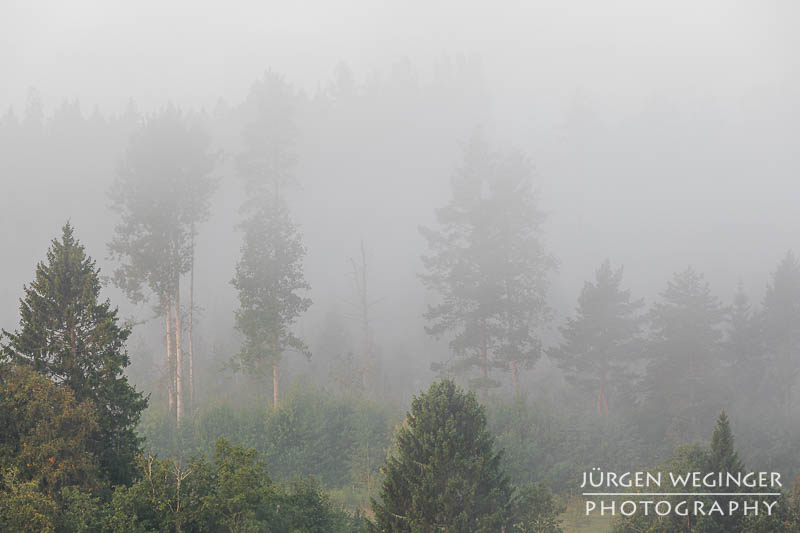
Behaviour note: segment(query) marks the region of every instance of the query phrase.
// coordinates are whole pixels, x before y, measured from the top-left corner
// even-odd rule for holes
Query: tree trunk
[[[172,326],[171,328],[172,318],[172,306],[170,297],[165,293],[164,297],[165,313],[165,328],[167,355],[167,375],[168,379],[167,383],[168,393],[168,407],[171,414],[174,412],[175,404],[175,382],[173,345]]]
[[[519,369],[516,361],[511,361],[511,375],[512,379],[513,391],[514,398],[517,398],[519,394]]]
[[[277,410],[278,408],[279,393],[278,384],[278,362],[276,359],[273,363],[273,409]]]
[[[183,416],[183,364],[181,340],[181,331],[182,327],[180,314],[180,288],[176,287],[175,295],[174,318],[175,348],[175,362],[176,374],[175,372],[176,421],[179,426]]]
[[[189,403],[190,409],[194,409],[195,403],[195,397],[193,371],[193,309],[194,305],[193,300],[194,274],[194,236],[192,232],[191,259],[191,265],[189,283],[188,322],[188,369],[189,391]]]

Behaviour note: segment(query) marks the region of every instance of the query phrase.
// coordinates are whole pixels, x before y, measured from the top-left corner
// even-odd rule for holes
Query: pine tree
[[[146,299],[146,288],[158,300],[157,312],[164,317],[167,354],[168,392],[170,410],[180,422],[184,409],[183,323],[181,305],[181,277],[191,271],[194,263],[195,241],[198,225],[209,217],[209,201],[217,181],[210,176],[219,155],[211,151],[209,138],[199,126],[176,109],[169,107],[148,119],[132,137],[111,194],[112,201],[122,217],[109,248],[112,256],[123,263],[114,272],[114,281],[135,303]],[[190,305],[194,305],[193,294],[189,294]]]
[[[761,361],[762,351],[759,340],[757,323],[748,297],[740,283],[734,296],[728,319],[727,337],[724,343],[724,348],[726,352],[726,360],[727,386],[725,391],[726,397],[736,400],[741,397],[740,391],[751,389],[759,389],[764,386],[764,368]]]
[[[508,479],[501,469],[501,454],[494,450],[494,439],[487,429],[485,412],[473,393],[466,393],[448,379],[433,383],[428,391],[413,399],[411,409],[396,437],[396,450],[388,459],[383,470],[385,476],[378,500],[371,499],[375,518],[370,531],[385,533],[442,531],[453,533],[496,533],[510,526],[515,501]]]
[[[310,307],[312,301],[297,293],[310,289],[303,275],[302,263],[305,253],[300,234],[292,221],[283,196],[284,188],[295,182],[296,157],[294,149],[296,131],[293,114],[293,95],[288,85],[276,74],[269,72],[251,90],[246,105],[253,117],[243,130],[244,151],[237,157],[237,171],[244,181],[248,200],[241,207],[246,219],[239,225],[244,232],[241,256],[232,282],[239,294],[240,307],[236,312],[236,328],[244,335],[245,341],[241,351],[234,358],[234,362],[256,376],[262,376],[267,368],[272,368],[273,407],[277,409],[279,398],[279,363],[285,351],[292,350],[310,357],[309,348],[290,330],[298,317]]]
[[[800,349],[800,263],[790,250],[784,257],[773,275],[772,281],[767,287],[763,303],[763,309],[758,319],[764,359],[761,364],[767,371],[765,386],[777,404],[788,410],[792,404],[792,393],[800,372],[800,365],[797,361],[797,354]]]
[[[256,211],[241,225],[244,231],[242,254],[232,283],[238,292],[240,304],[235,317],[236,328],[244,335],[244,344],[234,360],[247,371],[261,377],[267,368],[271,369],[273,385],[273,407],[277,408],[279,396],[278,381],[278,365],[285,351],[292,350],[310,356],[309,348],[290,330],[296,319],[310,307],[311,300],[297,294],[308,289],[302,269],[302,262],[305,252],[299,233],[291,221],[286,207],[277,197],[272,204]]]
[[[147,400],[129,384],[123,372],[130,362],[124,346],[131,330],[119,321],[117,308],[112,308],[109,300],[101,301],[99,269],[74,235],[72,226],[68,223],[63,227],[61,239],[53,239],[45,261],[37,264],[35,280],[24,289],[26,294],[20,303],[20,328],[14,333],[3,332],[7,340],[3,350],[15,361],[27,366],[72,390],[77,402],[89,401],[97,409],[99,438],[94,451],[99,457],[101,466],[108,479],[114,482],[129,482],[133,473],[133,459],[139,448],[139,439],[134,430]]]
[[[542,216],[533,191],[530,164],[519,154],[500,156],[491,153],[486,142],[476,134],[466,148],[463,161],[452,181],[452,196],[449,205],[436,211],[438,229],[421,228],[431,253],[422,258],[426,271],[421,277],[426,287],[438,295],[440,302],[429,307],[425,315],[428,325],[425,331],[436,337],[451,335],[450,347],[457,358],[440,369],[458,374],[472,374],[476,369],[480,374],[471,380],[471,385],[485,393],[498,384],[489,374],[495,370],[510,371],[515,394],[521,369],[531,365],[541,354],[541,344],[535,330],[547,320],[549,313],[546,303],[547,277],[556,264],[545,251],[540,239]]]
[[[675,275],[662,295],[662,301],[654,305],[650,313],[650,359],[647,371],[647,382],[651,405],[658,412],[659,427],[666,428],[679,441],[698,436],[703,420],[713,419],[713,413],[718,411],[722,401],[720,393],[721,384],[716,372],[721,362],[721,330],[727,311],[711,292],[702,275],[690,268]]]
[[[586,282],[579,298],[575,317],[569,319],[561,331],[564,342],[551,353],[565,373],[567,379],[579,389],[594,396],[598,415],[608,417],[611,391],[619,392],[630,379],[628,368],[635,348],[635,342],[640,331],[642,319],[639,313],[643,305],[643,300],[632,300],[630,291],[621,289],[622,268],[613,271],[607,259],[596,272],[596,282]]]

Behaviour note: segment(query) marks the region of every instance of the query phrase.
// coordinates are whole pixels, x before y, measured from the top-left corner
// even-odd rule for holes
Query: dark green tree
[[[596,272],[596,282],[586,282],[579,298],[575,317],[569,319],[561,331],[564,342],[550,353],[565,373],[566,379],[584,393],[594,397],[598,416],[609,417],[609,397],[616,393],[618,399],[631,378],[629,368],[636,350],[642,321],[640,311],[643,306],[643,300],[633,300],[629,290],[621,289],[622,268],[614,270],[607,259]]]
[[[451,379],[434,382],[426,392],[415,398],[403,424],[396,437],[396,449],[387,460],[384,469],[385,476],[378,500],[371,500],[375,518],[370,530],[383,533],[447,531],[453,533],[495,533],[511,526],[515,500],[510,482],[501,468],[501,453],[494,450],[494,439],[487,429],[484,410],[472,392],[464,393]]]
[[[721,342],[726,310],[712,293],[703,276],[690,268],[674,276],[662,294],[662,300],[654,305],[650,313],[650,359],[647,371],[646,385],[656,429],[661,435],[652,436],[657,439],[662,438],[664,429],[674,440],[685,442],[700,435],[704,423],[708,424],[722,407],[721,384],[717,372],[722,360]]]
[[[130,482],[133,472],[133,459],[139,448],[139,440],[134,430],[147,400],[128,383],[123,371],[130,363],[124,344],[131,330],[119,321],[117,308],[112,308],[109,301],[100,299],[101,286],[98,267],[74,235],[72,226],[68,223],[63,227],[61,239],[53,239],[46,261],[37,264],[35,280],[24,289],[25,295],[20,304],[20,328],[14,333],[3,332],[6,339],[3,349],[15,362],[25,365],[70,389],[78,402],[89,401],[96,410],[100,436],[92,448],[100,460],[102,471],[113,483]]]
[[[544,216],[538,207],[533,188],[531,166],[519,152],[501,156],[491,152],[486,142],[476,133],[466,148],[463,161],[452,180],[452,196],[448,205],[436,211],[437,229],[420,228],[431,252],[422,258],[426,272],[421,277],[425,286],[439,297],[440,301],[430,306],[425,314],[428,324],[426,331],[437,338],[451,334],[450,348],[456,357],[446,364],[435,368],[457,374],[473,374],[471,385],[485,393],[498,383],[489,376],[493,370],[510,371],[514,392],[518,392],[518,377],[521,369],[532,364],[541,354],[541,343],[536,331],[550,316],[546,303],[547,277],[556,264],[541,243],[541,226]]]

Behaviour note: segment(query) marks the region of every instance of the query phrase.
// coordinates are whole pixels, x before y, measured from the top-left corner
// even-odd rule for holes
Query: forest
[[[431,63],[403,57],[369,71],[338,60],[311,85],[263,64],[233,91],[200,104],[189,98],[118,97],[114,106],[29,87],[0,120],[0,531],[64,532],[477,533],[800,533],[800,280],[796,90],[800,79],[750,79],[770,50],[756,49],[732,83],[702,77],[676,52],[663,62],[697,84],[666,89],[660,78],[629,99],[630,84],[580,78],[569,98],[517,65],[497,75],[502,54],[441,54]],[[581,478],[594,469],[609,472],[771,472],[783,481],[773,513],[721,515],[589,515]],[[740,489],[724,496],[758,506],[765,497]],[[708,503],[709,495],[695,487],[691,501]],[[719,29],[732,42],[742,34]],[[608,68],[628,69],[604,57]]]

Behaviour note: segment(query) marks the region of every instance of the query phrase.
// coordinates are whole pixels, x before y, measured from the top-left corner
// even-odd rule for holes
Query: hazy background
[[[236,151],[249,88],[268,68],[281,74],[300,94],[298,188],[292,192],[292,208],[308,247],[306,271],[315,305],[299,325],[311,347],[330,310],[346,311],[351,294],[348,259],[356,255],[362,238],[368,248],[374,285],[376,339],[385,359],[426,370],[433,354],[446,348],[423,335],[421,317],[426,297],[417,278],[424,242],[416,228],[433,220],[433,209],[447,202],[450,178],[464,140],[480,125],[497,146],[523,149],[536,166],[542,208],[550,214],[545,229],[547,243],[560,264],[550,296],[559,318],[571,310],[582,284],[605,257],[626,267],[626,285],[652,303],[672,273],[692,264],[710,279],[714,291],[726,302],[740,280],[756,302],[781,255],[799,245],[800,63],[797,34],[800,6],[792,2],[672,1],[435,2],[185,2],[52,1],[0,2],[0,106],[22,122],[34,87],[41,96],[45,125],[57,132],[57,116],[81,115],[88,124],[135,110],[146,115],[169,102],[205,114],[215,143],[229,155],[215,173],[222,179],[198,248],[197,303],[205,309],[198,344],[230,351],[235,294],[230,284],[240,240],[234,229],[242,193],[229,156]],[[113,270],[105,249],[117,220],[106,197],[129,132],[92,137],[89,125],[81,142],[72,130],[50,135],[62,160],[18,152],[7,138],[0,146],[0,326],[10,329],[17,324],[17,298],[62,223],[69,218],[107,275]],[[353,101],[336,100],[337,81],[348,68],[353,77]],[[134,309],[111,287],[108,292],[127,314],[147,318],[147,307]],[[340,104],[324,107],[320,94]],[[82,149],[70,151],[69,139]]]

